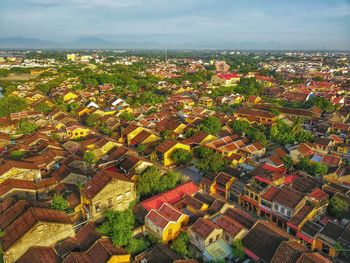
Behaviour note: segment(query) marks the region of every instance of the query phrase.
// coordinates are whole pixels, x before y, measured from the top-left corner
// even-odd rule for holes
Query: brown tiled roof
[[[204,140],[208,135],[204,132],[199,132],[190,137],[185,139],[182,141],[180,142],[187,145],[195,144],[198,144]]]
[[[298,263],[331,263],[332,261],[324,257],[318,253],[316,252],[312,253],[306,253],[302,254],[302,256],[295,262]]]
[[[225,212],[224,214],[244,226],[245,228],[250,229],[257,221],[256,219],[247,213],[242,210],[238,208],[228,208]]]
[[[152,135],[151,133],[145,130],[144,130],[139,133],[130,141],[130,145],[135,145],[140,144],[144,141],[150,136]]]
[[[0,218],[0,229],[4,229],[7,227],[12,223],[20,216],[31,207],[36,207],[49,208],[50,206],[49,204],[41,202],[38,202],[26,200],[19,200],[10,207],[5,211],[1,213]]]
[[[226,232],[228,233],[233,237],[235,237],[243,228],[244,230],[244,226],[243,226],[234,220],[229,217],[225,215],[223,215],[221,216],[215,220],[215,224],[216,224],[220,227]]]
[[[85,185],[81,190],[81,193],[90,199],[94,197],[101,190],[113,179],[117,180],[121,180],[127,182],[132,182],[129,178],[124,175],[120,173],[106,170],[102,170],[96,175],[88,182]]]
[[[139,127],[140,126],[138,126],[134,124],[130,124],[128,127],[123,130],[123,134],[126,135],[130,134],[130,133]]]
[[[168,219],[168,220],[177,222],[180,218],[182,215],[182,213],[175,208],[169,204],[168,203],[164,203],[160,208],[159,211],[162,215]]]
[[[243,246],[249,250],[253,253],[258,257],[266,262],[270,262],[275,252],[282,242],[289,240],[290,236],[285,232],[281,229],[271,223],[264,221],[258,221],[253,227],[250,231],[242,240]]]
[[[293,225],[298,227],[301,222],[306,218],[313,209],[314,208],[307,204],[304,204],[299,210],[288,222],[288,223],[293,224]]]
[[[90,247],[86,253],[86,254],[89,258],[91,262],[106,262],[114,255],[128,255],[129,253],[123,248],[114,246],[109,238],[102,238],[95,242],[95,243],[91,248]]]
[[[265,199],[264,200],[272,202],[277,195],[278,195],[281,190],[277,187],[273,185],[270,186],[270,187],[266,189],[266,191],[262,194],[261,199]]]
[[[92,263],[87,255],[83,252],[72,252],[64,259],[62,263]]]
[[[220,172],[215,178],[216,183],[222,186],[226,186],[226,185],[229,181],[230,180],[232,179],[232,176],[227,173],[223,172]]]
[[[164,153],[168,151],[170,149],[175,145],[176,145],[177,142],[169,140],[167,140],[163,142],[158,145],[157,146],[155,149],[157,152]]]
[[[168,219],[159,212],[158,210],[153,209],[146,215],[145,219],[149,220],[155,225],[163,229],[166,227],[169,222],[169,219]]]
[[[271,263],[295,263],[297,260],[301,255],[301,254],[309,251],[307,247],[295,241],[283,241],[279,246],[274,255],[271,261]]]
[[[205,238],[217,228],[218,228],[218,226],[210,220],[205,218],[199,218],[191,227],[191,229],[203,238]]]
[[[186,204],[192,207],[197,210],[198,210],[202,207],[204,203],[196,198],[186,194],[183,199]]]
[[[6,163],[1,164],[0,167],[0,175],[3,174],[8,171],[12,168],[18,168],[25,169],[36,170],[40,169],[34,164],[29,162],[18,161],[8,160],[4,162]]]
[[[287,208],[289,208],[294,209],[301,201],[304,197],[304,194],[293,189],[288,187],[283,187],[282,189],[277,195],[274,199],[275,202],[277,202]]]
[[[15,220],[12,224],[7,227],[4,232],[5,232],[4,236],[0,238],[4,249],[6,250],[11,247],[14,243],[28,231],[39,221],[60,223],[65,224],[72,224],[71,219],[64,213],[66,212],[50,209],[32,207]]]
[[[14,189],[31,190],[36,190],[36,186],[34,181],[21,180],[13,179],[8,179],[6,180],[0,184],[0,195],[3,195],[10,191]]]
[[[15,262],[20,263],[61,263],[61,259],[56,253],[53,247],[34,246],[36,247],[31,247]]]

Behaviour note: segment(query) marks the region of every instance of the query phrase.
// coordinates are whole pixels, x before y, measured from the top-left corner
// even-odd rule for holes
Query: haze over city
[[[350,46],[350,4],[348,0],[295,1],[221,0],[193,0],[189,1],[179,0],[72,0],[0,0],[1,5],[0,14],[0,37],[3,41],[0,47],[4,47],[14,42],[23,42],[17,47],[85,47],[104,48],[108,47],[167,48],[187,48],[204,49],[209,48],[236,49],[321,49],[348,50]]]

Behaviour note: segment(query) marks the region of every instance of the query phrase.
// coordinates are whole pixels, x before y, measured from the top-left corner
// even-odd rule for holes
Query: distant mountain
[[[43,40],[34,38],[18,37],[11,37],[9,38],[4,38],[0,39],[0,48],[50,48],[57,45],[57,43],[52,41]]]
[[[298,50],[303,49],[302,47],[297,45],[280,43],[275,41],[258,42],[252,41],[232,42],[234,41],[197,41],[184,43],[166,42],[138,41],[140,40],[131,41],[122,39],[118,42],[114,42],[94,37],[84,37],[68,42],[57,42],[38,39],[34,38],[16,37],[12,37],[10,38],[0,38],[0,48],[5,49],[55,49],[59,48],[64,49],[64,48],[75,49],[115,49],[119,48],[128,49],[204,49],[228,49],[251,50]]]

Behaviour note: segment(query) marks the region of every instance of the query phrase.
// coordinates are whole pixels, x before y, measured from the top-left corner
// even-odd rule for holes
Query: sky
[[[191,43],[195,45],[201,43],[270,43],[275,42],[286,47],[297,47],[309,49],[350,49],[350,0],[179,0],[0,0],[0,38],[9,37],[28,37],[61,42],[71,41],[86,37],[94,37],[114,42],[121,41],[137,41],[165,43]]]

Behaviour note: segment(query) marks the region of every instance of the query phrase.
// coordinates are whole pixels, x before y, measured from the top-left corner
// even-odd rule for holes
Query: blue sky
[[[350,49],[350,0],[219,0],[0,0],[0,37],[11,37],[15,36],[30,37],[63,42],[83,37],[96,37],[112,41],[149,41],[167,43],[233,42],[237,43],[248,42],[264,43],[272,41],[287,45],[293,45],[303,48],[309,48]]]

